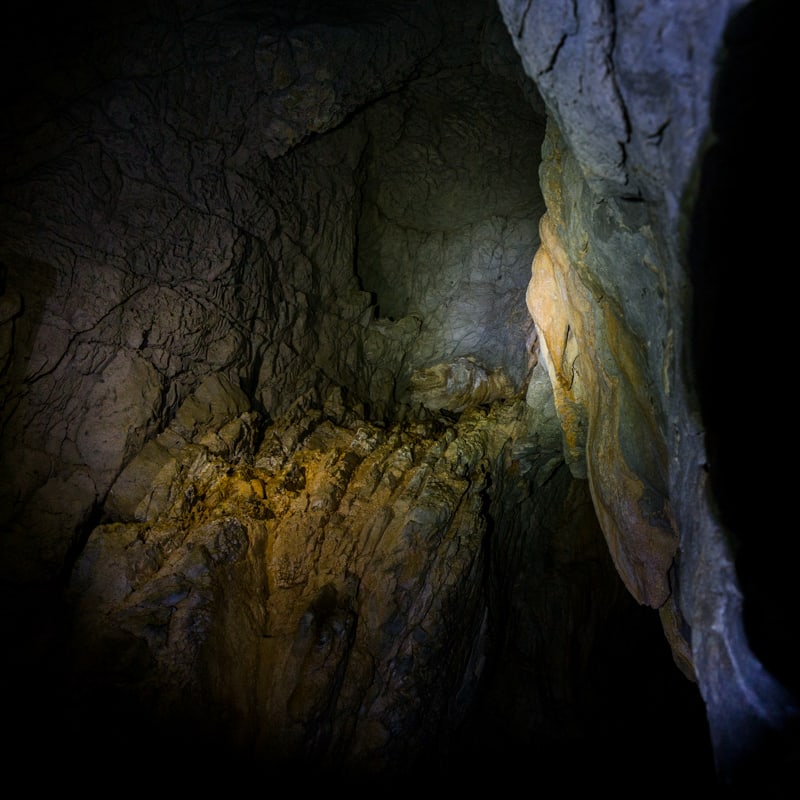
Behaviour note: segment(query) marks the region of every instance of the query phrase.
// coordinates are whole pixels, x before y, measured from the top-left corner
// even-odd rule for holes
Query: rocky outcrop
[[[749,563],[760,560],[751,525],[759,526],[759,510],[744,498],[752,489],[733,474],[743,465],[734,445],[740,430],[728,421],[744,396],[715,358],[731,366],[730,343],[714,323],[733,322],[734,264],[747,273],[754,253],[727,241],[738,233],[721,222],[726,212],[747,227],[753,223],[726,198],[739,170],[742,191],[769,192],[770,177],[755,177],[743,148],[754,128],[756,86],[770,81],[782,53],[775,6],[768,3],[705,3],[681,9],[635,4],[530,3],[501,0],[500,5],[528,74],[535,80],[550,114],[540,174],[547,211],[540,221],[541,245],[534,262],[526,301],[536,323],[563,430],[565,451],[574,474],[588,477],[597,514],[619,573],[634,597],[659,611],[678,666],[695,679],[705,700],[719,774],[733,785],[791,784],[798,712],[792,657],[782,660],[760,631],[782,629],[795,615],[780,603],[765,602],[773,614],[745,614],[742,577],[755,574]],[[749,607],[762,607],[764,597],[785,597],[778,572],[770,579],[760,586],[748,578]],[[761,540],[766,559],[775,552],[776,540]],[[721,185],[718,181],[720,148],[728,171]],[[727,256],[724,268],[718,268],[715,247]]]
[[[277,768],[306,763],[306,768],[381,774],[419,760],[444,725],[454,726],[465,713],[486,661],[487,605],[483,590],[489,478],[504,446],[523,422],[521,405],[444,426],[439,421],[383,427],[358,418],[348,424],[301,400],[272,426],[259,427],[259,444],[250,439],[236,456],[208,443],[209,437],[224,441],[226,428],[252,428],[252,418],[230,406],[228,418],[187,438],[170,430],[154,442],[172,456],[162,466],[148,445],[129,465],[111,490],[119,520],[96,528],[77,563],[71,587],[75,599],[76,646],[91,681],[103,681],[166,725],[193,725]],[[178,416],[198,418],[183,406]]]
[[[492,404],[499,400],[512,399],[515,393],[513,384],[501,369],[487,371],[473,358],[463,358],[449,364],[438,364],[415,372],[410,379],[409,399],[412,404],[416,403],[434,412],[445,411],[459,413],[471,407]]]
[[[599,285],[591,238],[583,237],[581,253],[573,249],[581,224],[596,226],[596,217],[573,217],[575,228],[566,228],[562,214],[575,201],[570,193],[582,184],[556,131],[552,129],[543,153],[542,177],[552,209],[540,219],[541,245],[535,257],[527,297],[528,306],[540,331],[541,355],[548,369],[573,471],[590,482],[596,509],[621,577],[637,601],[658,609],[674,604],[669,578],[679,547],[666,484],[667,452],[662,412],[646,364],[650,350],[625,321],[625,307]],[[642,265],[655,254],[646,234],[630,234],[628,242],[621,241],[616,245],[641,251]],[[682,663],[692,672],[688,646],[672,629],[671,638]],[[670,619],[678,612],[672,608]]]
[[[230,782],[267,769],[272,778],[388,788],[438,782],[453,788],[502,769],[510,780],[522,770],[521,748],[563,754],[566,742],[580,753],[586,736],[597,760],[600,745],[591,737],[605,718],[585,695],[587,685],[605,680],[607,635],[636,606],[619,580],[596,522],[585,482],[573,479],[561,456],[558,425],[543,371],[538,370],[530,398],[469,407],[459,417],[432,415],[386,425],[363,419],[335,392],[323,402],[310,393],[272,423],[243,407],[224,377],[212,376],[180,408],[173,426],[144,447],[116,480],[111,492],[115,519],[95,528],[76,563],[70,586],[73,665],[71,691],[83,743],[114,764],[140,741],[210,761],[203,780]],[[683,749],[655,738],[643,763]],[[540,766],[543,778],[561,771],[561,756]],[[567,785],[582,786],[583,776],[559,777]],[[617,731],[607,745],[629,746]]]

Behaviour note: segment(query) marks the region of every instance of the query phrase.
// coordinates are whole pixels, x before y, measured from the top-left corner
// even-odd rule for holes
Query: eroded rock
[[[140,488],[151,487],[162,500],[136,521],[108,522],[94,529],[72,575],[75,670],[89,697],[114,697],[114,707],[148,721],[141,735],[156,728],[198,743],[200,733],[247,753],[246,763],[282,772],[303,763],[310,774],[382,780],[439,763],[442,743],[456,748],[456,732],[475,711],[478,687],[486,682],[485,664],[505,663],[511,673],[518,658],[539,664],[541,680],[565,698],[577,692],[573,678],[544,666],[558,655],[534,649],[521,657],[512,643],[505,659],[499,657],[500,621],[522,587],[506,576],[530,568],[552,583],[552,603],[566,590],[543,554],[557,546],[558,573],[577,560],[596,567],[593,618],[610,619],[621,589],[591,513],[572,517],[582,487],[563,466],[554,416],[537,428],[523,399],[466,408],[457,420],[437,417],[379,426],[348,411],[343,425],[340,392],[333,392],[326,413],[307,397],[260,432],[236,461],[189,442],[161,467],[149,443],[128,469],[141,474],[154,464]],[[527,736],[544,736],[555,715],[569,728],[566,703],[553,703],[529,687],[530,717],[521,725]],[[568,613],[542,616],[538,624],[568,632],[577,621]],[[533,487],[547,484],[557,492],[537,506],[522,499]],[[208,408],[192,398],[181,415],[188,428],[190,408],[209,419]],[[584,594],[590,586],[579,578],[567,593]],[[176,469],[185,450],[192,453],[191,465]],[[587,633],[583,646],[592,652],[595,633]],[[522,507],[506,503],[512,490]]]

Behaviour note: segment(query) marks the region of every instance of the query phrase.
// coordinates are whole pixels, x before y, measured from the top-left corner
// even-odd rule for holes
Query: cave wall
[[[74,600],[86,638],[72,643],[91,678],[99,665],[141,697],[186,687],[177,704],[221,703],[209,717],[248,741],[270,742],[265,718],[288,731],[300,755],[403,766],[449,735],[476,692],[483,620],[497,612],[491,631],[498,680],[482,688],[498,729],[523,730],[531,750],[569,718],[601,625],[618,600],[615,572],[633,601],[658,614],[678,669],[703,695],[719,772],[730,777],[768,740],[771,763],[784,763],[783,731],[797,708],[771,670],[788,674],[779,652],[765,668],[745,624],[737,554],[743,533],[722,522],[718,465],[708,450],[709,405],[698,380],[694,287],[715,293],[700,258],[688,264],[687,243],[710,142],[715,80],[726,37],[751,3],[500,3],[310,3],[166,5],[161,2],[74,10],[39,20],[36,7],[6,9],[3,103],[0,209],[0,390],[3,398],[0,500],[3,586],[12,634],[30,633],[30,606],[68,580],[100,605]],[[319,476],[355,504],[384,471],[390,483],[405,474],[394,461],[374,461],[370,480],[349,482],[388,424],[395,425],[396,459],[430,478],[428,499],[456,485],[459,501],[418,508],[412,548],[383,554],[406,593],[406,615],[379,614],[346,583],[326,590],[335,564],[373,582],[379,602],[391,603],[384,579],[333,549],[320,561],[328,529],[313,516],[335,501],[290,466],[312,464],[320,441],[337,443]],[[440,680],[411,600],[428,594],[470,608]],[[447,596],[448,558],[425,538],[459,547],[469,579]],[[552,399],[569,476],[538,435]],[[351,639],[353,615],[407,636],[408,651],[393,650],[369,628]],[[259,639],[271,606],[285,622],[273,659]],[[429,477],[402,436],[446,458]],[[234,521],[203,516],[197,487],[214,497]],[[350,653],[355,665],[377,658],[385,681],[346,672]],[[500,686],[532,672],[537,676],[513,704]],[[358,696],[376,701],[363,729],[354,721]],[[266,519],[270,499],[288,513],[288,529]],[[329,705],[345,685],[352,703],[338,716]],[[304,576],[295,590],[280,551]],[[428,620],[449,630],[458,615],[447,612]],[[368,550],[371,527],[349,531]],[[300,683],[275,678],[287,662]],[[560,501],[552,509],[539,494],[547,486]],[[426,697],[437,715],[419,723]],[[422,572],[397,567],[398,552]],[[53,737],[69,738],[71,715]],[[292,540],[306,525],[321,535]],[[675,735],[654,756],[673,754]],[[600,528],[587,511],[587,485]],[[265,678],[249,685],[250,666]],[[174,649],[162,647],[171,624]]]
[[[573,738],[584,710],[575,707],[604,624],[626,601],[592,513],[585,484],[564,469],[551,391],[537,362],[538,342],[524,299],[542,205],[536,174],[545,110],[519,63],[495,4],[475,4],[345,4],[206,4],[195,9],[149,2],[134,8],[75,10],[42,26],[34,14],[4,29],[21,33],[3,54],[26,79],[4,87],[2,214],[2,592],[8,611],[4,623],[14,762],[27,765],[46,756],[58,774],[90,757],[128,773],[154,750],[203,767],[201,783],[237,781],[267,767],[276,775],[406,779],[443,773],[450,786],[470,778],[460,764],[502,733],[510,748],[495,748],[481,770],[517,774],[521,744]],[[533,673],[539,676],[514,701],[507,683]],[[523,399],[534,374],[541,403]],[[494,722],[475,706],[480,687]],[[183,789],[199,776],[179,771]]]
[[[358,232],[357,270],[363,286],[372,293],[384,328],[387,320],[413,320],[421,334],[404,347],[406,382],[415,365],[430,365],[471,356],[483,364],[503,367],[513,391],[523,386],[531,364],[533,325],[523,319],[525,282],[520,265],[529,260],[531,243],[538,243],[537,221],[542,205],[537,175],[545,119],[518,93],[515,103],[507,89],[507,79],[478,68],[444,71],[372,106],[366,114],[370,135],[370,159]]]
[[[760,288],[735,289],[755,258],[747,229],[769,214],[756,201],[745,216],[731,198],[734,185],[741,198],[762,197],[775,190],[776,177],[756,168],[744,151],[756,137],[756,88],[780,73],[786,52],[780,32],[778,3],[530,3],[499,0],[526,71],[536,83],[550,115],[540,174],[547,210],[540,223],[542,245],[534,260],[527,302],[537,326],[563,429],[565,452],[575,475],[586,475],[606,540],[623,581],[638,601],[658,610],[677,665],[697,683],[705,701],[719,773],[730,781],[786,781],[796,746],[797,704],[791,657],[765,645],[763,630],[790,630],[792,613],[775,596],[785,598],[775,539],[748,530],[762,528],[758,477],[744,477],[738,425],[753,397],[731,374],[734,347],[725,332],[735,327],[736,307],[754,309]],[[739,152],[741,159],[727,158],[722,179],[718,139],[723,153]],[[745,631],[745,607],[771,608],[773,613],[749,614]],[[743,579],[761,569],[762,586],[749,578],[745,595]],[[774,562],[771,579],[761,565]]]
[[[244,389],[263,413],[277,416],[308,390],[340,385],[375,418],[401,413],[405,403],[441,402],[439,373],[409,389],[414,372],[470,357],[460,389],[467,394],[491,382],[494,397],[519,393],[535,356],[533,325],[521,301],[538,235],[533,209],[541,202],[535,175],[543,119],[524,98],[536,94],[520,69],[496,8],[480,1],[457,13],[447,4],[377,5],[368,13],[339,4],[172,7],[156,3],[96,8],[88,4],[39,21],[33,10],[8,9],[7,74],[19,76],[4,83],[2,218],[3,339],[2,486],[3,572],[11,583],[45,582],[60,574],[100,515],[113,480],[145,443],[169,424],[183,400],[209,375],[220,373]],[[401,285],[414,287],[398,309],[382,314]],[[455,149],[475,154],[453,182]],[[414,187],[404,213],[386,202]]]
[[[122,770],[146,750],[168,748],[175,758],[204,763],[202,782],[238,786],[267,771],[274,780],[357,787],[463,786],[502,772],[498,785],[512,786],[526,768],[525,750],[563,753],[564,741],[601,763],[598,746],[591,738],[595,699],[583,696],[597,672],[598,643],[634,604],[616,574],[594,515],[585,481],[576,481],[564,464],[552,401],[542,418],[523,400],[467,410],[456,419],[379,423],[360,418],[333,396],[320,408],[310,394],[268,425],[253,411],[243,393],[213,376],[185,401],[172,425],[148,444],[126,469],[113,497],[116,519],[94,528],[70,581],[72,674],[66,705],[48,733],[62,754],[83,750]],[[545,756],[538,767],[543,778],[557,775],[563,764]],[[540,370],[536,384],[546,400],[548,378]],[[193,786],[197,774],[183,775],[183,786]],[[70,729],[78,742],[58,741]],[[582,774],[563,782],[580,787]]]

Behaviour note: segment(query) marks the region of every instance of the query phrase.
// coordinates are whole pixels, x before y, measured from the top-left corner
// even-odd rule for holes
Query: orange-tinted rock
[[[594,297],[571,260],[554,218],[547,213],[540,222],[541,247],[536,254],[526,300],[539,332],[541,353],[553,386],[555,404],[562,423],[567,457],[575,475],[588,477],[597,514],[622,580],[637,600],[658,609],[670,595],[668,575],[679,541],[671,526],[667,499],[652,489],[663,482],[665,450],[653,410],[648,408],[639,388],[648,385],[637,344],[612,302]],[[652,468],[653,473],[641,473],[625,459],[625,452],[635,448],[648,451],[648,457],[639,460]]]

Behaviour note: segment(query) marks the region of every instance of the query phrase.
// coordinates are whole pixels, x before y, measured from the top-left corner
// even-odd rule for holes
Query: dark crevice
[[[732,18],[726,32],[712,107],[713,142],[704,157],[692,219],[688,253],[694,296],[691,357],[709,454],[708,471],[713,497],[736,554],[736,564],[743,595],[744,622],[751,649],[775,677],[796,692],[800,686],[800,658],[795,639],[798,604],[794,575],[800,550],[795,537],[772,509],[795,491],[788,475],[771,460],[784,446],[785,427],[792,423],[774,415],[777,387],[771,380],[784,371],[766,334],[788,314],[778,275],[792,246],[791,233],[795,225],[782,191],[782,168],[766,154],[788,153],[794,148],[784,127],[765,125],[764,89],[784,80],[791,44],[779,1],[765,0],[751,3]]]

